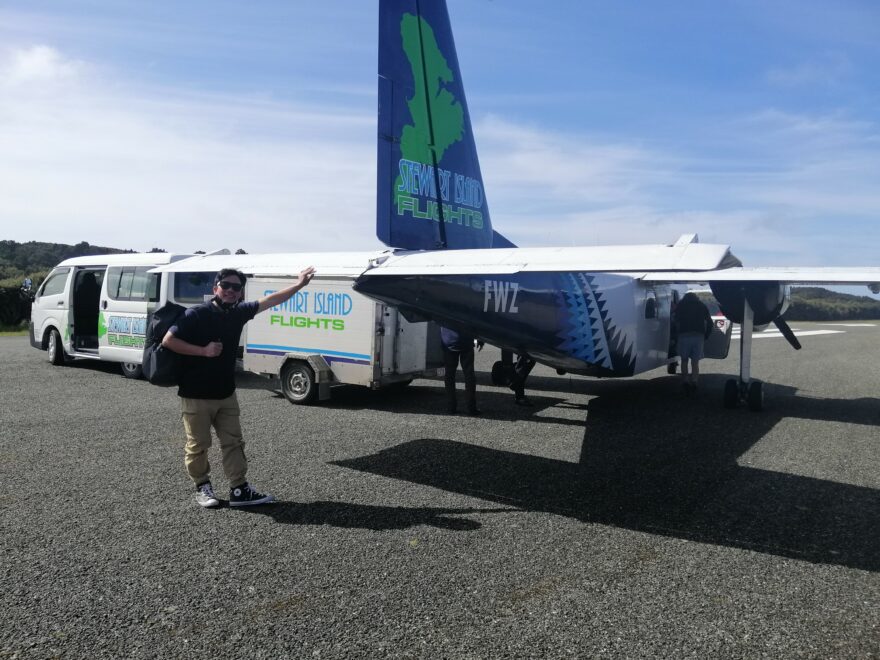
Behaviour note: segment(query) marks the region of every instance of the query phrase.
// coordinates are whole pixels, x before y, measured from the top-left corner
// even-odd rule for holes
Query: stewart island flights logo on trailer
[[[435,236],[440,222],[449,247],[488,247],[491,240],[491,227],[454,48],[446,14],[432,5],[421,8],[421,16],[402,9],[393,26],[388,25],[388,40],[380,45],[380,179],[385,157],[386,184],[391,184],[390,232],[386,235],[400,247],[434,247],[433,239],[427,243],[428,236]],[[383,139],[392,144],[384,157],[381,143]],[[383,82],[392,84],[383,91]],[[394,218],[407,225],[395,224]],[[488,230],[489,238],[482,236]]]

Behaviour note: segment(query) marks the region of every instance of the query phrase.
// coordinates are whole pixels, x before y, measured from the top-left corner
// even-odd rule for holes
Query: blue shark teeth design
[[[557,335],[562,341],[557,347],[570,355],[591,364],[613,369],[613,365],[608,346],[602,314],[605,302],[597,297],[588,278],[581,273],[567,273],[560,276],[561,284],[559,291],[560,301],[566,313],[562,321],[562,330]]]
[[[562,341],[557,347],[572,356],[591,364],[612,370],[622,375],[632,375],[635,365],[633,341],[617,326],[607,310],[607,302],[600,285],[593,286],[597,276],[584,273],[567,273],[560,276],[559,298],[564,315],[561,332],[557,335]]]

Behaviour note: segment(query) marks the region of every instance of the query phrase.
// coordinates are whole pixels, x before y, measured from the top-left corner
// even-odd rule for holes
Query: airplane
[[[671,365],[671,312],[678,293],[689,284],[709,285],[726,318],[741,325],[739,377],[725,382],[723,405],[760,410],[765,406],[762,382],[751,377],[752,333],[773,323],[796,350],[801,346],[782,316],[789,304],[791,284],[863,284],[880,293],[880,268],[745,268],[727,245],[700,243],[694,233],[667,245],[641,245],[541,248],[519,248],[493,229],[445,0],[380,0],[378,78],[377,237],[392,250],[372,259],[368,268],[354,283],[356,291],[399,308],[408,318],[427,319],[473,334],[502,349],[503,354],[523,354],[558,371],[602,377],[627,377]],[[492,373],[508,368],[497,362]]]

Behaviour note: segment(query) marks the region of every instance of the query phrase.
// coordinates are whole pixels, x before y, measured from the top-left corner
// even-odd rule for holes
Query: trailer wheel
[[[314,372],[310,366],[305,363],[297,361],[288,361],[282,369],[281,374],[281,380],[282,390],[285,396],[292,404],[310,404],[316,399],[317,387]]]
[[[47,356],[50,363],[57,366],[65,364],[65,359],[62,341],[59,332],[53,328],[49,332],[47,347]]]
[[[122,373],[126,378],[133,379],[140,379],[142,376],[142,367],[140,364],[128,362],[124,362],[120,364]]]

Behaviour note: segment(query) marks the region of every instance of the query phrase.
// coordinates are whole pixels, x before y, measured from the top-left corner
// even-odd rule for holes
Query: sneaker
[[[205,482],[197,487],[195,497],[197,504],[205,508],[215,508],[220,506],[220,501],[215,495],[210,482]]]
[[[262,494],[256,491],[250,484],[246,483],[238,487],[230,489],[230,507],[250,506],[273,502],[275,498],[271,495],[267,494]]]
[[[533,407],[534,404],[526,396],[516,397],[515,401],[516,405],[524,407]]]

